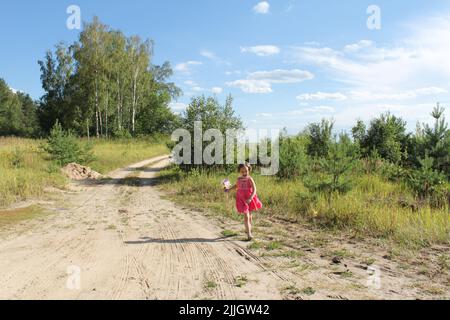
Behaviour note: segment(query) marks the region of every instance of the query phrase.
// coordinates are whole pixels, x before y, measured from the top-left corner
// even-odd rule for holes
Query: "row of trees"
[[[182,93],[169,79],[173,73],[169,62],[159,66],[152,64],[154,42],[147,40],[143,41],[137,36],[126,37],[121,31],[114,30],[100,22],[96,17],[92,22],[85,24],[77,42],[67,46],[62,43],[57,44],[54,50],[48,50],[44,59],[38,62],[40,66],[42,86],[45,92],[40,101],[35,102],[27,95],[13,92],[4,81],[0,81],[0,135],[11,135],[32,136],[47,135],[58,121],[64,130],[69,130],[79,135],[100,137],[145,135],[157,133],[169,133],[177,126],[179,119],[169,108],[169,103]]]
[[[45,59],[40,61],[42,85],[46,93],[42,98],[39,117],[44,130],[48,132],[58,119],[64,129],[70,129],[87,136],[93,133],[98,137],[145,134],[152,134],[156,132],[169,132],[177,121],[176,117],[169,108],[170,101],[180,95],[180,90],[167,80],[172,76],[172,70],[169,63],[158,66],[152,64],[153,50],[153,42],[149,40],[143,41],[137,36],[127,37],[120,31],[114,30],[100,22],[98,18],[94,18],[92,23],[85,24],[78,41],[70,46],[57,44],[55,52],[47,52]]]
[[[28,136],[34,136],[38,134],[40,130],[40,128],[37,116],[37,104],[33,101],[29,95],[19,92],[14,92],[6,83],[3,79],[0,79],[0,136],[5,135]]]
[[[408,133],[405,121],[389,113],[385,113],[374,119],[367,125],[362,121],[358,121],[349,134],[344,132],[338,135],[334,134],[334,122],[327,119],[308,125],[306,129],[294,137],[284,133],[279,137],[280,164],[279,177],[283,179],[302,179],[305,185],[313,194],[324,193],[330,200],[334,194],[346,193],[351,190],[355,175],[366,174],[377,174],[395,182],[407,184],[416,194],[419,201],[426,201],[435,206],[448,206],[450,199],[450,131],[444,116],[444,108],[438,105],[433,111],[434,125],[418,124],[416,133]],[[234,114],[231,96],[223,106],[215,98],[195,97],[181,116],[180,126],[188,131],[194,136],[194,123],[202,120],[202,130],[217,129],[225,136],[226,129],[244,129],[241,120]],[[205,165],[181,165],[186,171],[194,168],[205,169],[213,168],[228,169],[223,165],[209,166]],[[203,142],[203,150],[209,147],[212,142]],[[194,150],[191,150],[191,157],[194,157]]]
[[[368,126],[362,121],[358,121],[352,130],[352,136],[342,132],[339,136],[333,134],[334,121],[326,120],[311,124],[305,130],[295,137],[282,135],[280,139],[280,171],[278,175],[283,178],[303,178],[307,187],[314,191],[324,192],[329,195],[336,193],[344,193],[350,189],[352,177],[359,171],[369,174],[381,174],[392,181],[408,184],[420,200],[429,200],[433,205],[442,206],[447,205],[450,200],[450,131],[444,116],[444,109],[438,105],[431,114],[435,121],[433,126],[418,123],[416,133],[407,133],[406,122],[400,118],[388,113],[382,115],[372,120]]]

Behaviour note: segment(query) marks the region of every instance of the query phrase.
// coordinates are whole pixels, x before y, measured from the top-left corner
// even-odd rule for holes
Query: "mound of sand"
[[[66,175],[69,179],[77,181],[89,179],[96,180],[101,178],[102,177],[99,173],[94,171],[90,168],[88,167],[82,166],[76,163],[70,163],[61,169],[62,173]]]

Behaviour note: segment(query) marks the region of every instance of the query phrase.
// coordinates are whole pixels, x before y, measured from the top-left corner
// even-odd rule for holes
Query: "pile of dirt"
[[[76,163],[70,163],[63,168],[61,169],[62,173],[68,177],[69,179],[77,181],[90,179],[93,180],[97,180],[101,178],[102,177],[99,173],[92,170],[91,168],[80,165]]]

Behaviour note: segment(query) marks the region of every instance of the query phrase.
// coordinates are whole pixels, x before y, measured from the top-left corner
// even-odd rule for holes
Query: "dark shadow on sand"
[[[126,186],[139,187],[156,186],[168,183],[168,182],[177,177],[174,174],[173,177],[169,176],[165,176],[164,178],[160,177],[145,178],[137,177],[128,177],[116,179],[110,178],[104,178],[97,180],[84,180],[76,182],[78,184],[82,186],[102,186],[107,185]],[[135,170],[140,172],[159,172],[160,169],[145,169],[143,170]],[[131,169],[130,172],[134,172]],[[151,171],[150,170],[155,170]]]
[[[209,243],[226,242],[233,241],[228,237],[221,237],[212,239],[200,238],[194,238],[172,239],[160,239],[145,237],[143,237],[136,241],[125,241],[124,243],[128,245],[151,244],[175,244],[198,243]]]

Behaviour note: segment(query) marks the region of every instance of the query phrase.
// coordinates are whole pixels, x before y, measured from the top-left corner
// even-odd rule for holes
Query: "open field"
[[[436,209],[426,205],[417,208],[410,206],[414,199],[410,191],[401,185],[386,181],[376,175],[364,175],[354,178],[355,188],[349,193],[345,195],[335,196],[330,203],[324,197],[311,195],[299,179],[293,180],[282,180],[275,177],[265,177],[254,175],[259,195],[265,205],[262,215],[276,217],[294,223],[307,223],[322,229],[332,231],[340,230],[352,232],[355,236],[391,240],[400,246],[408,248],[420,248],[432,245],[450,245],[450,215],[448,208]],[[228,174],[224,172],[200,173],[196,171],[192,173],[184,173],[173,167],[162,172],[162,176],[166,182],[164,187],[172,196],[174,200],[198,208],[208,209],[218,214],[230,217],[235,216],[234,201],[231,194],[227,204],[220,183]],[[237,176],[232,172],[231,177]]]

